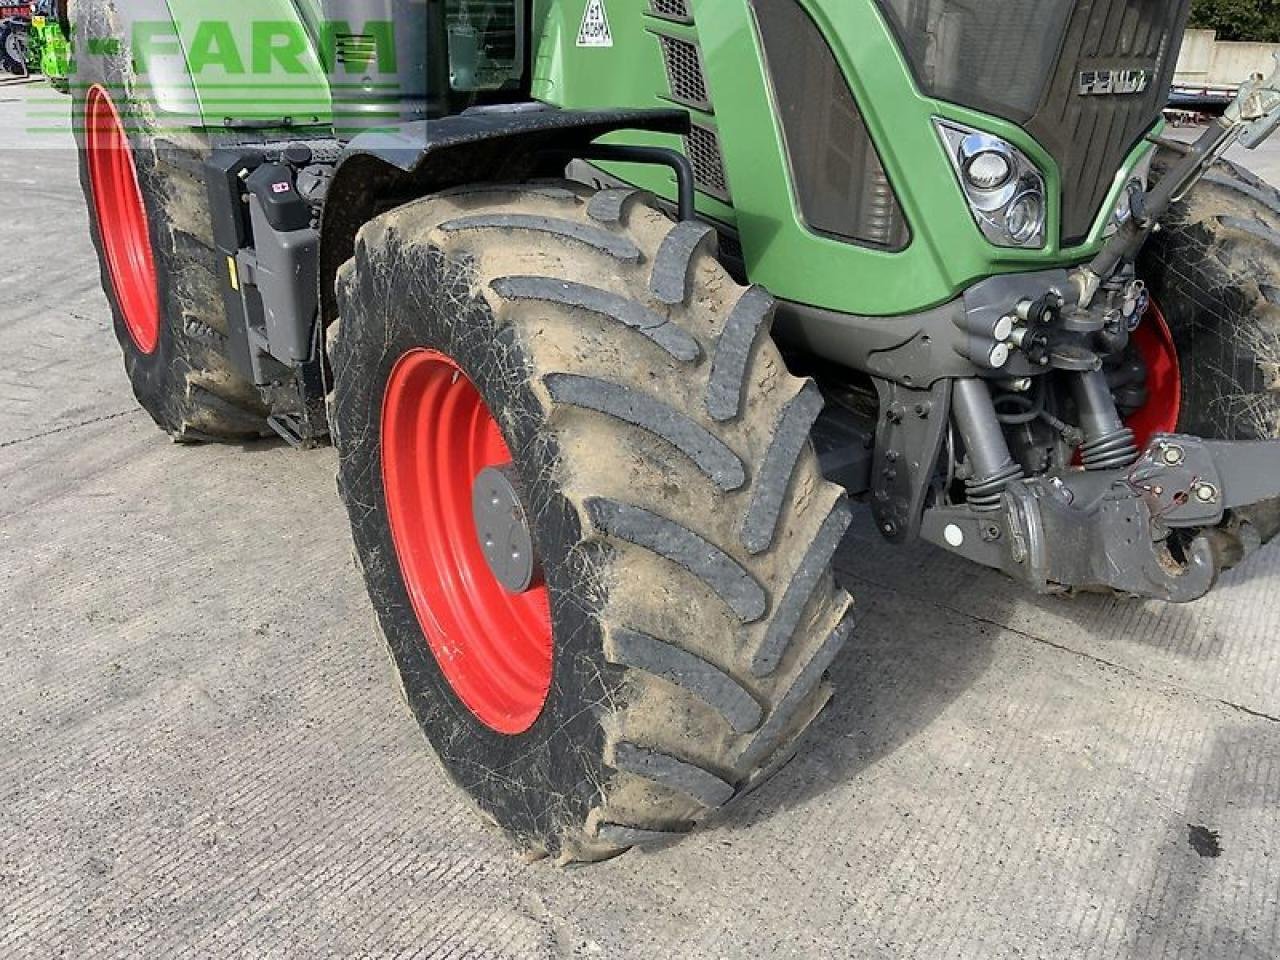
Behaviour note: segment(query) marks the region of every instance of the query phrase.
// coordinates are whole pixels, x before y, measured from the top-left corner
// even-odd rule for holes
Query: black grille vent
[[[1191,0],[1096,0],[1078,3],[1072,15],[1054,77],[1027,129],[1057,158],[1063,178],[1063,245],[1070,246],[1085,240],[1121,163],[1159,117],[1166,100]],[[1082,95],[1080,73],[1102,70],[1135,70],[1149,70],[1150,84],[1142,94]]]
[[[663,34],[656,34],[661,45],[673,100],[708,114],[714,112],[707,84],[700,51],[695,43]],[[701,191],[726,203],[730,202],[727,177],[717,132],[714,127],[705,123],[694,123],[688,136],[684,138],[685,152],[694,169],[696,186]],[[665,19],[692,22],[687,0],[649,0],[649,10],[655,15]]]
[[[781,120],[795,192],[806,223],[814,231],[847,241],[892,250],[904,249],[910,241],[910,229],[849,84],[818,26],[795,0],[753,0],[778,113]]]
[[[684,23],[693,23],[689,10],[687,0],[650,0],[649,5],[651,13],[655,16],[672,21]]]
[[[660,36],[673,99],[705,111],[710,111],[711,107],[700,54],[695,44],[669,36]]]
[[[686,154],[694,168],[696,185],[701,190],[725,202],[730,200],[726,174],[717,133],[711,128],[695,124],[685,139]]]

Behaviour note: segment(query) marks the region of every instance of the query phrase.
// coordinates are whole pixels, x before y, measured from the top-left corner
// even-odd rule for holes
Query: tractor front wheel
[[[557,183],[462,188],[396,209],[365,226],[337,282],[341,319],[329,339],[335,381],[329,412],[358,557],[408,702],[451,776],[527,849],[566,861],[597,859],[680,834],[778,767],[829,696],[823,674],[849,632],[849,597],[834,583],[829,564],[850,519],[844,496],[821,476],[808,431],[823,403],[814,385],[789,374],[767,332],[774,305],[763,289],[738,287],[717,261],[711,228],[672,221],[643,194]]]

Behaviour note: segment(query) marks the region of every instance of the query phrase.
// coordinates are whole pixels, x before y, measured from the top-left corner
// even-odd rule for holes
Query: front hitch
[[[1212,441],[1184,435],[1156,435],[1133,466],[1113,471],[1076,471],[1060,476],[1025,480],[1008,485],[999,511],[983,512],[964,507],[940,507],[926,512],[921,536],[972,560],[1002,570],[1042,593],[1104,589],[1174,602],[1188,602],[1207,595],[1221,574],[1277,533],[1273,515],[1280,509],[1280,441],[1238,442]]]

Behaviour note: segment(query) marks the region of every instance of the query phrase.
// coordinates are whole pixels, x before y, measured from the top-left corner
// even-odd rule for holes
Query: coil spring
[[[1092,471],[1118,469],[1130,466],[1138,459],[1140,452],[1137,446],[1134,432],[1126,427],[1086,442],[1081,446],[1081,460],[1086,469]]]
[[[1001,506],[1003,493],[1008,484],[1024,477],[1022,467],[1015,463],[1010,463],[999,471],[987,477],[966,481],[966,495],[969,506],[976,511],[989,512],[999,510]]]

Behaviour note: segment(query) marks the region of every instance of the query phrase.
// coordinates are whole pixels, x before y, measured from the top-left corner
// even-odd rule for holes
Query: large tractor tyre
[[[829,564],[851,517],[842,491],[822,478],[808,432],[823,403],[814,384],[789,375],[768,333],[774,303],[762,289],[736,285],[714,257],[715,232],[690,222],[676,225],[643,194],[558,183],[458,189],[396,209],[365,226],[337,282],[341,319],[329,338],[335,379],[329,414],[359,561],[408,702],[451,777],[527,850],[565,862],[600,859],[684,832],[778,767],[830,696],[823,674],[850,631],[850,597],[834,583]]]
[[[28,72],[27,61],[28,31],[26,25],[13,22],[0,23],[0,70],[16,76],[26,76]]]
[[[113,314],[115,330],[136,398],[157,423],[178,441],[249,439],[267,435],[266,413],[257,389],[233,368],[227,356],[227,325],[219,279],[226,267],[214,250],[202,166],[210,148],[206,136],[171,123],[160,132],[135,76],[127,41],[106,54],[82,48],[77,57],[77,81],[73,94],[73,114],[81,181],[103,284]],[[110,0],[80,0],[72,6],[76,32],[84,38],[123,37]]]
[[[1170,212],[1143,252],[1138,271],[1150,288],[1153,306],[1135,341],[1146,368],[1147,386],[1139,415],[1142,430],[1174,431],[1221,440],[1268,440],[1280,438],[1280,193],[1241,167],[1222,161]],[[1237,542],[1230,545],[1230,561],[1280,533],[1280,501],[1271,501],[1238,511],[1226,529]]]

